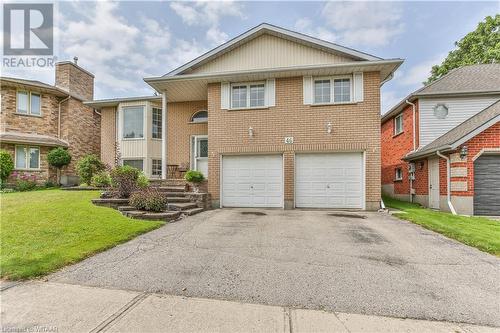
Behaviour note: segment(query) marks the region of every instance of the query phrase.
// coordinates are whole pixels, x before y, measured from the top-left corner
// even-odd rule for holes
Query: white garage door
[[[283,207],[283,161],[281,155],[256,155],[254,156],[224,156],[222,162],[222,205],[225,207]]]
[[[330,153],[326,154],[296,154],[296,207],[321,208],[363,208],[363,158],[362,153]]]

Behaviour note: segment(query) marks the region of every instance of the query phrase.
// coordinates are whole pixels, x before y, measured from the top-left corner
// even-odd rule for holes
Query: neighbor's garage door
[[[500,201],[499,197],[500,193],[500,155],[482,155],[474,163],[474,215],[481,215],[500,216]]]
[[[362,153],[330,153],[326,154],[301,154],[296,155],[296,207],[321,208],[363,208],[363,157]]]
[[[224,156],[222,160],[222,205],[225,207],[283,207],[283,160],[282,155],[256,155],[254,156]]]

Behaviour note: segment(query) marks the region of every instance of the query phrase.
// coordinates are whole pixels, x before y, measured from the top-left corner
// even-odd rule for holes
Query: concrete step
[[[197,208],[199,207],[195,208],[194,208],[182,211],[182,214],[190,216],[193,215],[197,214],[205,210],[202,208]]]
[[[189,202],[185,202],[187,203],[170,203],[168,204],[169,210],[181,211],[185,211],[190,209],[197,208],[197,205],[193,203]]]
[[[157,187],[158,190],[164,192],[183,192],[185,191],[185,187],[183,186],[161,186]]]
[[[187,194],[187,192],[161,192],[163,193],[168,197],[185,197]]]
[[[182,212],[178,211],[169,211],[154,213],[156,212],[134,211],[125,211],[121,213],[129,218],[136,219],[148,220],[165,221],[171,221],[179,218]]]
[[[117,208],[120,212],[131,211],[136,210],[136,208],[132,206],[118,206]]]
[[[167,202],[170,203],[183,203],[190,202],[190,199],[186,197],[180,196],[175,196],[171,197],[167,196]]]

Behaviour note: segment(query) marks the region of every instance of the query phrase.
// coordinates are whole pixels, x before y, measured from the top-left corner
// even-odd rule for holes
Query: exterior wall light
[[[254,135],[254,129],[251,127],[248,128],[248,133],[249,137],[253,137]]]
[[[462,146],[462,147],[460,151],[460,158],[463,160],[467,157],[468,153],[468,147],[466,146]]]
[[[327,133],[330,134],[332,133],[332,123],[330,122],[328,122],[327,126],[326,124]]]

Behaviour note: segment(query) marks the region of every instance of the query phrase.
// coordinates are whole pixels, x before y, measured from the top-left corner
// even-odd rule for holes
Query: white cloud
[[[214,45],[223,43],[228,40],[228,35],[224,32],[220,30],[220,21],[225,17],[233,17],[244,18],[242,3],[229,0],[227,1],[208,1],[186,2],[171,2],[170,7],[188,26],[196,26],[207,27],[206,36],[207,41]]]
[[[421,62],[407,70],[404,75],[402,75],[398,82],[399,82],[403,85],[408,86],[421,86],[424,81],[429,77],[431,72],[432,66],[440,64],[446,56],[446,54],[440,54],[432,59]]]
[[[384,91],[384,89],[382,89],[381,94],[381,112],[382,116],[384,114],[398,103],[405,97],[400,95],[395,91]]]
[[[307,18],[299,18],[295,23],[295,28],[298,32],[318,38],[324,40],[328,41],[333,42],[338,38],[333,32],[328,29],[324,27],[319,26],[315,27],[311,19]]]
[[[353,2],[330,2],[325,5],[321,14],[328,24],[340,37],[341,42],[348,44],[360,45],[382,46],[387,44],[398,35],[403,32],[402,14],[401,5],[396,2]]]

